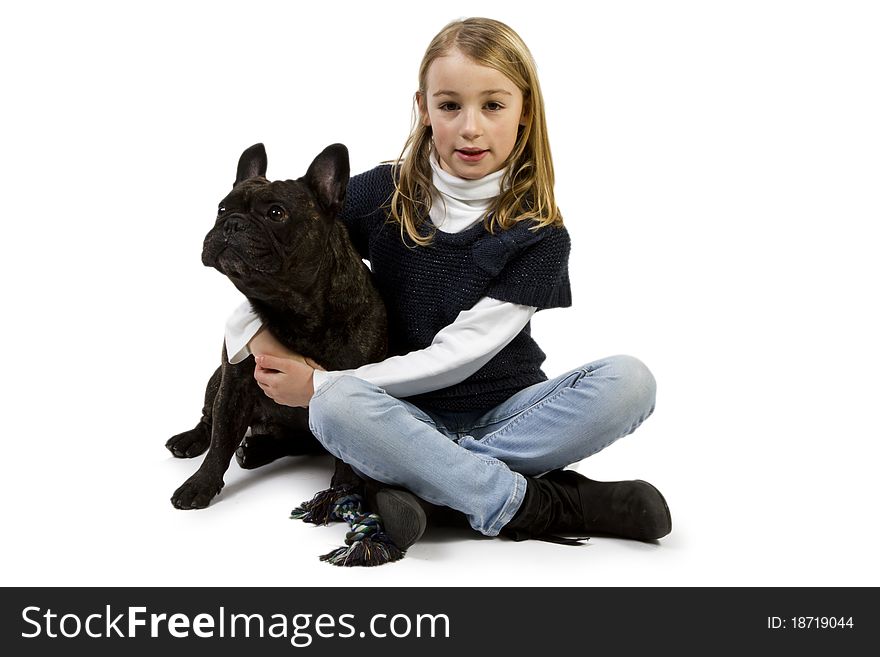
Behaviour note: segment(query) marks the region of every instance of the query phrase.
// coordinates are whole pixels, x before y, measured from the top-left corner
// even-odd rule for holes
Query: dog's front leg
[[[177,434],[168,440],[165,446],[176,458],[192,458],[205,452],[210,447],[213,406],[219,388],[222,370],[222,366],[217,368],[209,380],[206,390],[202,416],[196,427],[188,431]]]
[[[245,433],[253,412],[256,397],[260,392],[253,377],[254,363],[250,358],[233,366],[228,361],[224,350],[221,378],[212,410],[211,442],[204,460],[197,472],[175,491],[171,499],[173,505],[179,509],[192,509],[205,508],[220,491],[224,484],[223,477],[234,453]]]

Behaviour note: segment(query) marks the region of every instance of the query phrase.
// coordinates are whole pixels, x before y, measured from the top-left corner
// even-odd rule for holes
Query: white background
[[[877,231],[880,214],[880,22],[874,2],[488,2],[451,0],[437,3],[156,2],[134,8],[125,3],[5,3],[0,20],[2,75],[2,201],[3,368],[2,585],[877,585],[878,408]],[[205,511],[173,510],[168,497],[199,465],[169,457],[163,442],[198,421],[205,381],[218,361],[224,320],[239,299],[230,282],[200,264],[201,243],[232,180],[240,150],[260,140],[268,146],[270,178],[298,177],[325,144],[346,142],[356,173],[397,155],[408,131],[418,65],[429,40],[452,18],[483,14],[506,21],[522,35],[537,59],[547,107],[560,204],[573,239],[571,262],[575,307],[538,314],[533,329],[546,352],[549,376],[611,353],[632,353],[650,365],[659,383],[657,412],[639,431],[577,467],[597,479],[645,478],[664,491],[673,512],[674,532],[656,545],[598,538],[581,548],[483,538],[467,531],[433,530],[398,564],[372,569],[342,569],[318,562],[317,556],[343,543],[344,526],[317,528],[287,519],[288,510],[327,484],[330,461],[287,461],[248,473],[231,466],[222,495]]]

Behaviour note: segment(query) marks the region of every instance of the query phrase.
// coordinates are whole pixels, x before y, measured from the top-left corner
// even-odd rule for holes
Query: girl
[[[617,356],[594,362],[548,381],[540,368],[545,356],[530,335],[530,319],[537,310],[571,305],[568,271],[569,238],[553,196],[554,174],[547,134],[543,100],[531,54],[515,32],[499,21],[469,18],[449,24],[431,42],[422,61],[415,100],[418,118],[399,160],[350,179],[343,219],[360,254],[369,261],[389,314],[389,359],[351,371],[325,372],[284,351],[245,304],[227,324],[227,349],[234,363],[252,353],[257,359],[256,380],[268,396],[280,404],[309,407],[311,430],[326,449],[366,476],[385,484],[373,500],[390,536],[404,550],[418,539],[426,526],[423,501],[462,512],[472,527],[485,535],[567,541],[554,535],[601,533],[642,540],[658,539],[671,531],[670,513],[660,492],[645,481],[594,482],[564,467],[592,455],[639,426],[653,411],[656,385],[650,372],[636,358]]]

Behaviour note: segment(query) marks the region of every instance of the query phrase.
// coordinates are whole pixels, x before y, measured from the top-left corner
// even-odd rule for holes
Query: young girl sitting
[[[530,319],[537,310],[571,305],[568,271],[569,237],[554,199],[554,172],[548,140],[543,100],[531,54],[518,35],[503,23],[484,18],[449,23],[431,42],[421,63],[416,100],[419,118],[398,161],[351,178],[342,217],[360,254],[370,262],[375,282],[386,303],[389,321],[389,359],[350,371],[325,372],[284,351],[245,304],[227,324],[227,350],[234,362],[254,353],[258,385],[277,403],[309,408],[311,430],[328,451],[383,486],[373,499],[390,535],[402,549],[413,544],[425,529],[425,502],[462,512],[472,527],[485,535],[567,541],[557,536],[600,533],[641,540],[657,539],[671,532],[671,515],[659,490],[644,481],[596,482],[564,468],[593,454],[636,429],[654,410],[654,377],[640,361],[628,356],[607,357],[548,380],[540,368],[545,356],[530,334]]]

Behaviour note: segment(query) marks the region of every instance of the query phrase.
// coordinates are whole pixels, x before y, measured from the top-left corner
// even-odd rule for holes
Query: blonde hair
[[[487,231],[506,230],[519,221],[533,220],[533,229],[551,225],[562,226],[562,217],[555,203],[554,188],[555,178],[547,131],[543,97],[539,85],[535,63],[526,45],[515,31],[500,21],[483,18],[471,18],[450,22],[429,44],[419,70],[419,92],[425,96],[428,69],[435,60],[457,50],[478,64],[497,70],[511,80],[523,94],[524,125],[520,126],[514,147],[505,165],[506,172],[501,181],[501,192],[484,220]],[[400,155],[393,165],[395,190],[391,198],[390,218],[399,223],[402,236],[421,246],[432,242],[433,234],[422,235],[419,229],[431,207],[434,188],[429,158],[432,146],[432,128],[421,123],[418,105],[415,101],[412,130]]]

